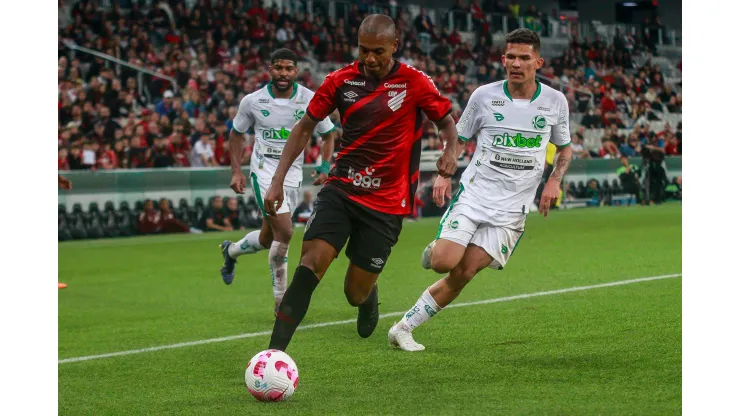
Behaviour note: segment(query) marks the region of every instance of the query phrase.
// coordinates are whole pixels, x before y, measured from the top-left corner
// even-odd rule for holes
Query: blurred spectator
[[[232,231],[233,228],[229,218],[224,213],[223,201],[221,197],[217,196],[212,199],[210,207],[204,214],[205,231]]]
[[[214,149],[208,134],[204,133],[200,135],[200,140],[195,145],[191,154],[190,162],[192,167],[200,167],[217,166],[214,157]]]
[[[292,219],[293,223],[306,223],[308,219],[313,211],[313,202],[312,193],[309,191],[305,191],[303,195],[303,200],[295,210]]]
[[[229,198],[227,202],[224,210],[225,216],[228,220],[234,230],[242,230],[246,229],[246,224],[243,224],[240,218],[240,215],[237,198]]]
[[[636,165],[630,164],[627,156],[623,156],[619,159],[622,165],[617,170],[617,175],[620,180],[621,186],[625,193],[635,196],[636,201],[639,205],[641,202],[641,192],[640,179],[641,173],[640,168]]]

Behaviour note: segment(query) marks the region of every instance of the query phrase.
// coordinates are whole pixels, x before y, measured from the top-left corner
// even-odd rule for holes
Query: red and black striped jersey
[[[398,215],[410,214],[418,179],[421,148],[422,110],[431,121],[439,121],[451,112],[451,102],[440,94],[430,77],[413,67],[396,61],[388,75],[380,80],[365,75],[360,62],[355,62],[328,75],[313,97],[306,111],[314,121],[322,120],[336,109],[340,112],[343,133],[339,145],[336,159],[327,181],[327,186],[333,186],[344,192],[351,200],[376,211]]]

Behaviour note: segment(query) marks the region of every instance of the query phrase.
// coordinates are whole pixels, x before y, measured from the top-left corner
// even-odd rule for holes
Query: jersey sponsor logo
[[[541,146],[542,138],[539,134],[533,138],[529,138],[525,137],[520,133],[514,136],[509,135],[507,132],[502,135],[495,135],[493,138],[493,146],[498,147],[525,148],[538,148]]]
[[[398,92],[397,91],[389,91],[388,94],[389,97],[396,97],[394,96],[398,95]]]
[[[503,106],[505,105],[505,101],[503,100],[492,100],[492,106]]]
[[[354,81],[345,79],[343,83],[355,86],[365,86],[366,82],[364,81]]]
[[[258,102],[260,104],[269,104],[271,100],[267,99],[261,98],[263,99],[259,99]]]
[[[284,127],[283,127],[278,130],[273,128],[263,130],[262,137],[266,140],[287,140],[291,131]]]
[[[358,97],[358,94],[353,91],[349,91],[342,94],[345,96],[344,100],[350,102],[355,102],[355,98]]]
[[[405,97],[406,97],[406,91],[408,90],[403,90],[403,91],[394,97],[389,100],[388,103],[389,108],[394,112],[398,110],[401,107]]]
[[[393,84],[385,83],[384,86],[386,88],[407,88],[407,84],[406,83],[400,84]]]
[[[293,116],[296,121],[298,121],[305,115],[305,111],[301,110],[296,110]]]
[[[270,114],[270,112],[266,110],[260,110],[260,111],[264,117],[268,117]]]
[[[499,122],[504,120],[504,116],[500,113],[496,112],[494,112],[494,116],[496,121],[500,121]]]
[[[546,120],[542,115],[538,115],[533,118],[532,124],[534,128],[542,130],[546,128],[547,124]]]
[[[494,153],[490,161],[490,165],[504,169],[513,170],[533,170],[535,166],[536,161],[533,156],[525,156]]]
[[[366,168],[360,172],[356,172],[354,168],[350,167],[348,173],[348,178],[353,180],[353,185],[368,189],[370,188],[377,189],[381,186],[381,178],[373,178],[372,176],[375,170],[372,166]]]

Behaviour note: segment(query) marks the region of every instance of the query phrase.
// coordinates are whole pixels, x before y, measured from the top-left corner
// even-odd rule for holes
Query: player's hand
[[[457,161],[454,155],[454,151],[445,150],[438,160],[436,165],[438,170],[438,174],[444,178],[448,178],[455,174],[457,170]]]
[[[540,200],[539,213],[546,217],[548,216],[549,210],[552,205],[558,198],[560,194],[560,182],[553,180],[548,180],[542,192]]]
[[[58,175],[58,184],[61,189],[66,190],[71,190],[72,188],[72,182],[68,179],[60,175]]]
[[[244,194],[246,187],[246,178],[244,174],[240,171],[238,172],[232,173],[232,177],[230,187],[235,193],[240,194]]]
[[[435,204],[439,207],[444,206],[445,202],[445,198],[450,200],[451,196],[451,179],[438,176],[435,181],[433,188],[433,200]]]
[[[328,175],[325,173],[320,173],[320,174],[315,171],[312,173],[312,177],[315,178],[313,182],[313,185],[323,185],[326,181],[328,179]]]
[[[284,197],[283,183],[273,180],[273,181],[264,199],[264,209],[267,215],[272,216],[277,216],[277,210],[282,206]]]

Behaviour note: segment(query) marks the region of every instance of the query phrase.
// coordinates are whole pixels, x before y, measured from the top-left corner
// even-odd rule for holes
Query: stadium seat
[[[61,214],[66,214],[66,205],[64,204],[58,204],[58,213]]]
[[[99,212],[99,207],[97,202],[92,202],[89,204],[88,211],[89,212]]]
[[[614,179],[612,182],[612,188],[615,193],[621,193],[622,191],[620,183],[618,179]]]
[[[187,209],[189,208],[189,204],[186,198],[182,198],[179,200],[179,204],[178,208],[183,209]]]
[[[601,188],[605,195],[610,195],[612,194],[612,190],[610,186],[609,181],[605,179],[602,184],[601,187]]]
[[[58,241],[68,241],[73,239],[72,235],[70,231],[67,227],[60,227],[58,230]]]
[[[585,198],[586,196],[586,189],[585,185],[583,181],[579,181],[577,185],[577,188],[578,198]]]
[[[140,200],[137,200],[134,206],[134,210],[139,212],[143,211],[144,207],[144,201]]]
[[[82,207],[83,206],[79,203],[75,203],[73,206],[72,211],[74,214],[82,213],[83,212]]]
[[[126,201],[124,201],[120,203],[119,207],[119,211],[122,212],[126,212],[130,211],[130,206],[128,202]]]
[[[113,201],[106,201],[104,205],[104,211],[107,212],[113,212],[115,211],[115,207]]]
[[[195,198],[194,203],[194,207],[198,208],[199,207],[204,208],[204,202],[202,198],[198,197],[199,198]]]

